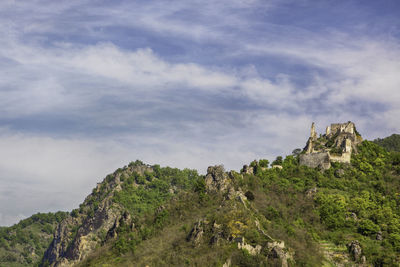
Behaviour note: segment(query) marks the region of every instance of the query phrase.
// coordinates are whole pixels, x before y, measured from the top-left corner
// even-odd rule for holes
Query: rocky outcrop
[[[192,242],[194,246],[199,246],[202,240],[203,235],[205,230],[204,231],[205,226],[205,222],[203,220],[199,220],[199,221],[195,223],[193,228],[190,232],[186,239],[188,242]]]
[[[205,183],[207,192],[222,192],[227,190],[230,184],[230,180],[225,172],[224,168],[221,164],[216,166],[212,166],[208,167],[207,171],[207,175],[205,177]]]
[[[243,249],[248,251],[250,255],[254,255],[252,256],[259,254],[263,246],[257,245],[253,247],[252,245],[246,243],[244,237],[239,237],[235,239],[235,243],[236,241],[239,249]]]
[[[347,247],[349,252],[353,260],[357,262],[360,262],[362,257],[362,249],[360,244],[359,241],[355,240],[351,242],[347,245]]]
[[[284,267],[288,267],[288,261],[293,259],[293,257],[285,247],[285,245],[283,241],[276,241],[268,243],[267,242],[267,247],[269,250],[269,254],[268,252],[269,258],[277,259],[281,262],[281,266]]]
[[[121,206],[113,202],[113,198],[114,192],[121,190],[121,177],[131,175],[137,173],[142,175],[146,172],[153,172],[152,167],[137,162],[127,167],[118,170],[114,173],[106,177],[103,182],[98,184],[91,194],[84,201],[79,210],[75,210],[65,219],[59,223],[54,234],[54,239],[46,251],[43,258],[42,265],[59,266],[71,266],[87,257],[97,246],[101,245],[106,241],[117,237],[118,227],[125,226],[133,230],[134,225],[130,216]]]
[[[124,216],[118,207],[114,206],[107,206],[106,201],[103,206],[96,211],[93,216],[88,216],[84,218],[74,218],[71,216],[66,219],[59,224],[54,235],[53,241],[45,253],[44,258],[44,262],[48,262],[52,266],[70,266],[86,257],[89,253],[95,249],[96,245],[102,242],[99,237],[101,232],[110,233],[108,236],[116,235],[111,233],[113,229],[115,229],[120,222],[124,220]]]
[[[337,169],[334,174],[336,176],[334,177],[340,178],[344,176],[345,172],[345,170],[341,169]]]
[[[226,262],[221,266],[224,267],[230,267],[231,265],[231,260],[229,257]]]
[[[132,221],[130,214],[126,212],[124,212],[121,217],[117,218],[114,223],[112,227],[108,230],[106,237],[106,240],[117,238],[118,234],[117,230],[122,226],[124,226],[128,225],[131,230],[133,230],[135,225],[134,224]]]
[[[308,189],[306,192],[306,197],[309,198],[313,198],[316,194],[318,192],[318,188],[316,187],[315,187]]]

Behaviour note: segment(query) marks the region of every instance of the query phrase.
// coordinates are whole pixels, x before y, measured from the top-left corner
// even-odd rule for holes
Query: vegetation
[[[374,140],[373,142],[383,147],[384,148],[388,151],[395,151],[400,152],[400,135],[398,134],[394,134],[390,136],[382,139],[380,138]]]
[[[122,190],[116,196],[117,201],[121,201],[125,207],[143,215],[137,217],[138,231],[129,231],[122,237],[104,254],[95,254],[82,263],[82,266],[94,266],[105,263],[130,266],[130,261],[136,264],[165,265],[196,265],[221,266],[229,257],[235,266],[261,266],[267,262],[271,263],[275,260],[262,253],[254,257],[245,251],[240,251],[227,237],[243,236],[252,245],[259,244],[263,246],[271,241],[258,230],[254,221],[259,221],[270,237],[280,240],[284,240],[287,246],[295,252],[293,259],[297,266],[315,266],[346,261],[351,261],[347,251],[346,245],[355,239],[359,241],[367,261],[376,266],[395,266],[399,260],[400,246],[400,180],[397,171],[400,161],[395,152],[389,152],[372,142],[365,141],[358,147],[359,153],[354,155],[350,164],[333,163],[332,168],[323,172],[303,166],[298,165],[298,153],[285,158],[279,157],[272,164],[282,164],[283,169],[269,168],[267,160],[253,161],[250,165],[255,169],[255,175],[233,175],[233,182],[236,188],[241,188],[250,201],[247,205],[250,209],[230,203],[221,204],[221,196],[206,194],[203,178],[187,171],[182,173],[177,170],[164,169],[144,186]],[[187,240],[194,223],[201,218],[224,227],[224,237],[218,247],[212,246],[207,242],[195,248]],[[333,252],[336,258],[327,259],[320,249]],[[172,184],[180,188],[179,193],[170,194],[168,190]],[[212,230],[205,231],[205,236],[212,237]],[[172,183],[174,176],[180,178],[178,183]],[[310,195],[309,192],[313,187],[318,189]],[[156,210],[159,205],[163,206],[162,212]],[[338,176],[339,169],[343,174]],[[160,180],[154,185],[154,180]]]
[[[254,174],[230,172],[229,178],[232,188],[243,193],[244,199],[236,195],[230,196],[229,190],[222,193],[207,191],[205,179],[194,170],[155,166],[127,175],[126,168],[117,170],[113,175],[108,175],[79,208],[71,212],[70,216],[80,222],[83,214],[91,216],[100,208],[105,197],[119,206],[132,221],[128,223],[122,222],[116,231],[118,238],[106,239],[107,232],[99,232],[100,244],[92,254],[78,265],[81,266],[221,266],[230,259],[232,266],[273,266],[280,261],[266,249],[271,241],[284,241],[290,266],[333,266],[338,263],[352,266],[354,262],[349,255],[347,245],[352,241],[357,240],[368,263],[374,266],[397,266],[400,256],[400,153],[375,142],[363,141],[357,148],[358,153],[352,155],[351,164],[333,163],[330,169],[323,171],[299,165],[299,152],[285,157],[278,156],[271,164],[266,159],[250,162]],[[49,243],[55,224],[65,217],[65,212],[46,215],[35,215],[13,227],[0,229],[0,245],[1,259],[5,266],[28,265],[34,265]],[[262,247],[259,253],[252,255],[245,249],[239,249],[236,240],[243,237],[248,245]],[[145,166],[141,161],[129,163],[129,168]],[[199,241],[193,238],[193,232],[197,230],[202,232]],[[80,226],[76,225],[70,229],[72,238]],[[38,256],[33,259],[30,253],[32,246]],[[283,168],[267,168],[270,165],[281,165]],[[118,180],[119,190],[114,190]]]
[[[45,251],[51,242],[56,225],[66,217],[68,213],[64,212],[58,212],[54,213],[39,213],[31,216],[10,227],[0,227],[0,266],[34,266],[38,265]]]

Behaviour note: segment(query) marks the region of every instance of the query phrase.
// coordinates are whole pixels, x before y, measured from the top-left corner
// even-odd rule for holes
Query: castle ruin
[[[312,123],[310,136],[304,149],[302,154],[300,156],[300,165],[303,165],[314,168],[329,169],[331,165],[331,162],[335,162],[350,163],[351,155],[353,151],[356,151],[356,147],[362,140],[361,136],[357,132],[354,123],[350,121],[346,123],[334,123],[327,127],[324,135],[317,136],[314,122]]]

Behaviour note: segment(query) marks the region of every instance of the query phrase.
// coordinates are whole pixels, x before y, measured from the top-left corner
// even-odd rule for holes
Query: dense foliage
[[[339,246],[344,246],[352,240],[358,240],[361,244],[367,260],[376,266],[393,265],[399,260],[400,246],[400,183],[398,154],[394,152],[389,152],[372,142],[364,141],[358,148],[358,154],[353,155],[351,165],[333,164],[332,168],[323,172],[303,166],[299,166],[295,157],[289,156],[282,162],[284,169],[270,169],[257,172],[257,178],[258,188],[263,188],[264,193],[275,198],[270,200],[265,214],[268,219],[272,221],[273,228],[286,228],[289,242],[294,242],[299,239],[298,234],[304,232],[315,241],[328,240]],[[312,192],[311,188],[315,188],[312,204],[303,195]],[[294,235],[294,239],[289,237]]]
[[[44,252],[51,242],[56,225],[67,216],[68,213],[64,212],[58,212],[54,213],[39,213],[31,216],[10,227],[0,227],[0,266],[29,266],[38,265],[42,257]]]
[[[400,152],[400,135],[398,134],[394,134],[390,136],[382,139],[380,138],[374,140],[373,142],[383,147],[384,148],[388,151],[395,151]]]

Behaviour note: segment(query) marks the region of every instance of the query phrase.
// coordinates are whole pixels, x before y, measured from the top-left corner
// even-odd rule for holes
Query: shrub
[[[254,192],[248,191],[245,193],[245,197],[246,196],[248,200],[253,201],[255,198],[254,194],[252,193]]]
[[[363,219],[359,221],[358,226],[358,232],[364,235],[370,235],[375,234],[380,230],[378,225],[375,224],[375,223],[368,219]]]
[[[262,167],[267,168],[269,164],[269,161],[266,159],[263,159],[259,160],[259,166]]]

